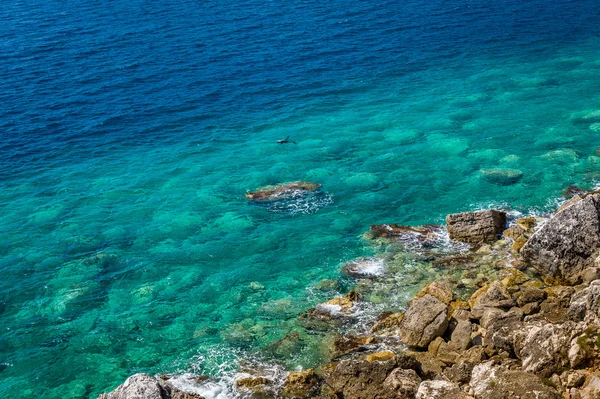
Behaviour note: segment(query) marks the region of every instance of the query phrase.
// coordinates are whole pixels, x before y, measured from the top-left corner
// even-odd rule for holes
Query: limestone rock
[[[383,224],[379,225],[371,225],[369,231],[365,237],[370,239],[383,238],[392,239],[400,241],[414,241],[421,242],[429,240],[434,240],[438,234],[442,232],[442,227],[438,225],[408,226],[393,224]]]
[[[479,243],[495,241],[504,228],[506,223],[506,213],[494,210],[483,210],[475,212],[466,212],[455,214],[451,214],[446,217],[447,228],[451,239],[471,243]]]
[[[170,399],[170,394],[161,384],[158,379],[147,374],[135,374],[127,379],[123,384],[116,388],[113,392],[107,394],[103,394],[97,399]]]
[[[515,352],[522,361],[522,369],[527,372],[531,372],[544,377],[549,377],[554,373],[562,372],[569,364],[569,360],[568,353],[575,328],[574,323],[569,322],[561,325],[542,322],[527,325],[515,333],[514,343],[515,347]]]
[[[562,397],[556,390],[544,384],[542,380],[534,374],[521,371],[512,371],[493,366],[493,361],[489,361],[474,367],[470,384],[471,388],[477,399],[561,399]]]
[[[445,332],[448,325],[448,306],[433,296],[426,294],[426,295],[411,303],[405,314],[401,324],[400,335],[405,344],[422,348],[426,348],[431,341]]]
[[[127,379],[124,383],[108,394],[101,394],[98,399],[203,399],[201,395],[185,392],[175,388],[169,384],[147,374],[135,374]]]
[[[388,392],[395,392],[397,398],[414,398],[421,382],[421,379],[414,370],[410,369],[395,368],[388,376],[383,383],[384,390]]]
[[[600,195],[596,194],[588,196],[552,217],[533,234],[521,250],[524,260],[531,264],[542,276],[548,282],[564,281],[571,284],[577,284],[581,272],[586,268],[595,266],[595,261],[600,253]]]
[[[458,384],[442,380],[429,380],[427,381],[423,381],[420,385],[415,399],[474,399],[461,390]]]
[[[588,323],[593,323],[598,326],[600,326],[600,280],[595,280],[588,287],[574,294],[571,299],[568,311],[569,318],[574,321],[584,321]]]

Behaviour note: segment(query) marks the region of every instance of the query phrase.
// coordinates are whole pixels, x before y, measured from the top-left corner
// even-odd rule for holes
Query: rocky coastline
[[[567,200],[549,217],[512,217],[501,210],[485,210],[448,215],[445,226],[429,225],[423,226],[373,225],[364,237],[372,243],[387,248],[381,257],[356,259],[343,266],[342,273],[356,281],[356,287],[346,295],[334,298],[299,315],[298,324],[308,332],[335,331],[328,345],[328,361],[314,368],[290,372],[277,378],[258,367],[247,367],[233,383],[238,397],[265,399],[277,398],[380,399],[600,399],[600,193],[569,187]],[[395,286],[386,280],[383,264],[394,259],[399,262],[418,261],[435,271],[434,278],[418,292],[403,311],[382,313],[368,321],[366,330],[347,328],[357,306],[376,295],[392,295]],[[98,399],[201,399],[202,395],[187,391],[173,382],[170,377],[135,374],[111,393],[103,394]],[[404,270],[402,278],[408,281],[422,269]],[[291,335],[277,344],[294,346],[295,336]],[[449,246],[440,243],[449,239],[453,244]]]

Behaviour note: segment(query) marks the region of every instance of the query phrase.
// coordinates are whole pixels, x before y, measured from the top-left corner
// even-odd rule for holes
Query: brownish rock
[[[271,186],[265,186],[253,192],[246,193],[247,200],[258,201],[272,201],[293,198],[297,196],[302,195],[308,192],[318,190],[322,185],[308,182],[298,181]]]
[[[314,397],[316,393],[320,391],[321,383],[321,378],[315,373],[314,369],[309,369],[299,372],[293,372],[289,373],[279,395],[283,398],[294,398],[301,399]]]
[[[423,241],[427,239],[432,238],[438,233],[442,231],[442,227],[438,225],[408,226],[393,224],[383,224],[379,225],[371,225],[367,237],[372,239],[379,238],[394,238],[402,241],[416,239],[420,241]]]
[[[402,320],[404,319],[404,312],[399,312],[397,313],[390,314],[375,323],[371,329],[371,333],[375,333],[381,335],[397,334],[399,328],[400,328]]]
[[[366,346],[374,341],[375,338],[368,336],[345,335],[335,337],[332,344],[329,349],[331,358],[335,358],[351,353],[356,352],[360,352],[366,350]]]
[[[455,214],[451,214],[446,217],[447,228],[451,239],[464,242],[473,243],[478,243],[491,242],[497,240],[498,236],[504,229],[506,222],[506,213],[494,210],[484,210],[475,212],[466,212]]]

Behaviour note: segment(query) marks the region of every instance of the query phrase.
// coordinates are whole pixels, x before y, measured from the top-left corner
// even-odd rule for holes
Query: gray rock
[[[478,365],[473,369],[470,386],[477,399],[561,399],[562,397],[556,390],[544,384],[542,380],[534,374],[522,371],[512,371],[493,366],[493,361],[489,361]]]
[[[416,395],[416,399],[472,399],[472,397],[463,392],[458,385],[459,384],[442,380],[429,380],[421,383]]]
[[[583,321],[600,326],[600,280],[595,280],[588,287],[576,293],[572,296],[568,311],[569,318],[574,321]]]
[[[491,308],[486,311],[482,320],[482,326],[487,330],[483,342],[484,346],[490,346],[498,350],[504,350],[510,352],[514,350],[515,335],[522,326],[523,312],[519,309],[512,310],[508,312],[504,312]]]
[[[514,306],[515,303],[508,291],[499,281],[494,281],[494,282],[484,287],[473,295],[469,301],[469,305],[471,306],[471,311],[474,317],[481,318],[486,309],[489,308],[508,309]],[[485,292],[481,292],[482,289]]]
[[[410,369],[395,368],[388,376],[383,383],[384,390],[396,393],[397,397],[402,398],[414,398],[421,382],[421,379],[414,370]]]
[[[427,294],[417,300],[412,302],[405,314],[401,324],[400,335],[404,343],[408,345],[422,348],[426,348],[431,341],[445,332],[448,326],[448,306],[433,296]]]
[[[113,392],[107,394],[103,394],[97,399],[169,399],[170,395],[155,377],[145,374],[135,374],[127,379],[123,384],[116,388]]]
[[[575,324],[571,322],[563,324],[554,324],[542,322],[537,322],[525,326],[514,334],[514,348],[517,355],[522,361],[522,369],[527,372],[531,372],[544,377],[549,377],[554,373],[559,373],[569,366],[569,350],[573,336],[576,330]]]
[[[166,383],[154,377],[147,374],[135,374],[127,379],[124,383],[108,394],[101,394],[98,399],[203,399],[200,395],[181,391]]]
[[[595,266],[595,261],[600,253],[600,194],[588,196],[576,203],[556,214],[539,228],[529,239],[520,251],[524,260],[537,269],[545,280],[552,283],[563,281],[572,284],[577,284],[584,269]]]
[[[495,241],[504,229],[506,224],[506,213],[494,210],[482,210],[482,211],[451,214],[446,217],[446,222],[449,235],[451,239],[464,242],[473,243],[479,243]]]

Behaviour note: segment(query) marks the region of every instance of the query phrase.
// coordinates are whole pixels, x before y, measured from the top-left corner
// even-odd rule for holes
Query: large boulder
[[[425,348],[437,337],[443,335],[448,326],[448,305],[429,294],[427,294],[411,303],[402,320],[400,330],[400,334],[401,338],[405,344],[416,347]]]
[[[481,210],[483,211],[456,213],[458,214],[451,214],[446,217],[446,222],[449,235],[451,239],[469,243],[478,243],[491,242],[497,240],[499,234],[502,233],[506,223],[506,213],[494,210]]]
[[[569,361],[569,351],[574,333],[576,329],[573,322],[569,322],[562,324],[555,324],[547,323],[542,321],[525,326],[514,334],[514,340],[515,352],[522,361],[522,369],[527,372],[531,372],[543,377],[549,377],[554,373],[558,373],[570,366]]]
[[[106,394],[101,394],[98,399],[203,399],[200,395],[181,391],[175,388],[169,384],[147,374],[135,374],[127,379],[124,383],[111,392]]]
[[[521,249],[521,253],[525,261],[532,265],[542,276],[549,283],[564,282],[571,284],[577,284],[584,269],[595,266],[596,259],[600,253],[600,194],[586,196],[586,197],[556,214],[539,228],[529,239]]]
[[[346,399],[414,399],[414,391],[420,381],[415,373],[395,370],[415,370],[418,366],[417,360],[408,356],[400,355],[384,361],[368,361],[364,359],[347,359],[337,363],[331,372],[324,375],[325,382],[337,395]]]

